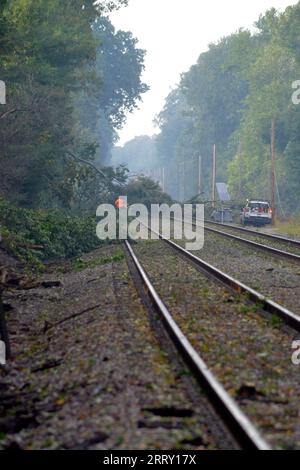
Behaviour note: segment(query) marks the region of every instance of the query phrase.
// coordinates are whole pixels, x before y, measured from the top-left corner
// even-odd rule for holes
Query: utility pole
[[[165,191],[165,169],[163,166],[162,173],[162,187],[164,193]]]
[[[238,154],[237,154],[239,170],[239,176],[238,193],[238,200],[240,200],[242,196],[242,146],[240,141],[238,148]]]
[[[277,212],[276,203],[276,123],[275,119],[272,120],[271,129],[271,159],[272,163],[271,176],[271,182],[272,202],[273,220],[273,224],[275,223],[276,219]]]
[[[180,170],[180,162],[177,162],[177,186],[178,200],[180,200],[181,196],[181,187]]]
[[[179,199],[183,202],[185,198],[184,189],[185,191],[184,184],[184,173],[185,171],[184,166],[184,162],[180,161],[178,164],[178,181],[179,195]]]
[[[200,154],[198,165],[199,163],[198,172],[198,194],[200,195],[202,191],[202,157]]]
[[[214,144],[213,147],[213,156],[212,175],[212,207],[215,208],[216,208],[216,144]]]
[[[186,194],[186,169],[185,158],[184,156],[183,163],[183,202],[185,202]]]

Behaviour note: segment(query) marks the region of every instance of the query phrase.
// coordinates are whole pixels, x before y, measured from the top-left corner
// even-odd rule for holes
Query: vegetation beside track
[[[98,247],[100,243],[96,236],[96,217],[90,216],[82,217],[76,216],[72,216],[60,210],[37,210],[18,208],[3,199],[0,199],[1,246],[10,254],[19,260],[41,268],[43,261],[48,260],[62,258],[68,258],[88,252]]]
[[[300,238],[300,216],[299,216],[286,220],[282,220],[277,222],[275,227],[281,234],[285,234],[289,236],[294,237]]]

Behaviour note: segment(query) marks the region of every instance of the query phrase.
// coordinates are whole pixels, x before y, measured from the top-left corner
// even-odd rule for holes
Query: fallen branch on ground
[[[92,311],[102,306],[102,304],[98,304],[94,306],[86,309],[84,310],[71,315],[57,322],[52,324],[46,321],[44,325],[43,332],[44,334],[50,330],[51,329],[59,326],[66,322],[76,318]]]
[[[44,250],[45,248],[45,246],[41,245],[30,244],[26,243],[24,243],[16,245],[21,248],[29,249],[30,250]]]

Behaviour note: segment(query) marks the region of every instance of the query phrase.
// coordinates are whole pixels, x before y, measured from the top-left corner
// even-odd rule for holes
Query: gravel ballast
[[[227,233],[235,236],[239,238],[248,240],[277,249],[278,250],[289,252],[300,256],[300,244],[299,247],[287,242],[283,242],[279,240],[264,237],[260,235],[260,232],[254,229],[249,232],[243,232],[230,227],[224,226],[218,226],[210,225],[208,221],[205,224],[206,228],[215,230],[221,232]],[[236,243],[241,243],[243,242],[236,241]]]
[[[209,412],[206,399],[195,400],[188,385],[183,378],[186,372],[171,361],[158,340],[149,320],[148,313],[141,301],[129,274],[124,252],[119,246],[110,246],[96,251],[73,262],[59,264],[50,268],[43,278],[45,287],[26,290],[12,290],[5,293],[4,301],[11,309],[7,314],[13,358],[5,368],[0,369],[0,448],[6,449],[215,449],[234,447],[234,443],[223,434],[224,429],[215,422],[215,416]]]
[[[238,402],[245,412],[261,430],[264,437],[276,448],[300,448],[300,418],[298,397],[300,392],[299,375],[299,366],[292,364],[293,342],[298,339],[300,335],[281,325],[277,318],[264,318],[259,311],[259,306],[248,303],[246,299],[235,295],[220,284],[216,283],[197,271],[194,266],[182,259],[170,248],[162,242],[139,242],[134,248],[159,293],[181,328],[226,389]],[[210,256],[215,260],[218,256],[219,245],[214,244],[215,254]],[[220,268],[225,269],[220,259]]]
[[[199,251],[194,251],[193,254],[199,257],[217,268],[249,286],[271,299],[300,315],[300,265],[262,252],[215,234],[205,232],[205,240],[203,249]],[[181,241],[175,242],[185,247],[185,242]]]

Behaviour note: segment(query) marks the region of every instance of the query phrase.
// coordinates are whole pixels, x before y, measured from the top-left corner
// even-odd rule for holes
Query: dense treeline
[[[15,0],[0,0],[0,80],[5,82],[7,91],[7,104],[0,107],[0,246],[24,261],[39,264],[39,260],[73,256],[92,249],[99,244],[96,234],[96,208],[102,202],[113,202],[118,195],[133,191],[126,168],[122,167],[116,168],[109,167],[110,153],[118,131],[124,123],[126,114],[135,108],[142,95],[148,88],[141,80],[145,51],[137,48],[137,41],[130,32],[115,31],[107,16],[110,11],[127,4],[127,0]]]
[[[115,146],[112,152],[112,165],[117,166],[123,164],[128,166],[132,172],[139,173],[143,172],[147,174],[152,170],[156,169],[158,164],[158,160],[156,140],[155,136],[151,137],[146,135],[136,137],[125,144],[123,147]]]
[[[270,158],[271,122],[275,121],[276,137],[278,200],[284,212],[289,213],[300,208],[300,107],[292,103],[292,83],[300,78],[300,3],[280,13],[273,8],[258,20],[254,34],[246,30],[241,30],[210,45],[208,51],[200,55],[197,63],[186,73],[182,75],[180,85],[168,96],[164,109],[157,118],[161,131],[157,143],[161,164],[166,169],[168,190],[177,198],[190,197],[199,192],[199,154],[202,158],[202,190],[210,197],[212,157],[212,148],[216,143],[218,159],[218,181],[228,181],[233,198],[241,201],[248,197],[270,198]],[[186,178],[179,178],[183,173]]]
[[[141,73],[143,69],[144,51],[136,47],[136,39],[129,33],[115,30],[105,15],[113,9],[126,4],[127,0],[98,1],[86,0],[16,0],[0,2],[0,51],[1,56],[0,79],[5,81],[7,89],[7,105],[0,108],[0,168],[1,180],[0,195],[19,205],[32,208],[61,208],[79,212],[94,209],[100,201],[117,192],[117,187],[127,179],[124,169],[101,168],[108,162],[110,151],[118,129],[124,124],[126,111],[131,111],[147,88],[141,81]],[[92,166],[85,165],[82,160],[92,161],[100,171],[96,171]]]

